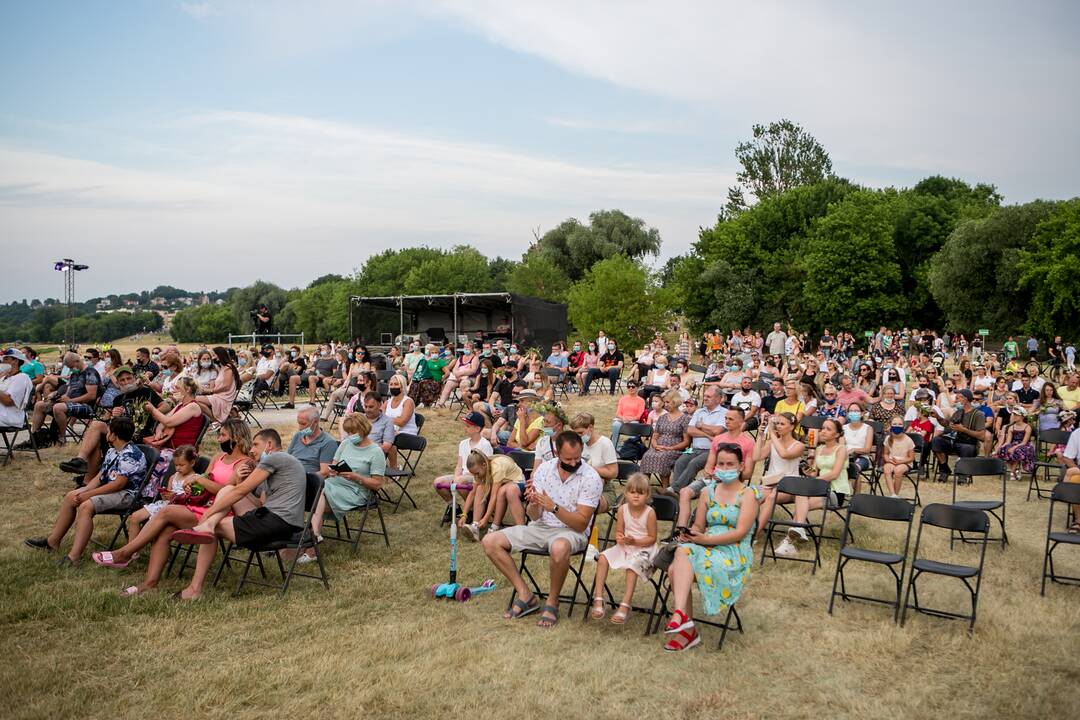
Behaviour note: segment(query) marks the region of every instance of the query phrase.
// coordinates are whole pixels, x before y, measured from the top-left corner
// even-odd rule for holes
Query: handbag
[[[661,545],[654,555],[651,562],[654,567],[663,571],[667,571],[673,561],[675,553],[681,543],[676,540],[671,540]]]

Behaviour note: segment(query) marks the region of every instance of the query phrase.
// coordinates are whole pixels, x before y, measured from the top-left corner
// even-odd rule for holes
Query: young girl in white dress
[[[615,545],[600,553],[597,562],[591,618],[602,619],[605,615],[604,599],[605,581],[609,570],[626,569],[625,589],[622,601],[611,618],[611,622],[620,625],[625,623],[630,613],[637,577],[647,578],[653,572],[652,559],[657,549],[657,522],[654,510],[647,504],[650,496],[649,480],[643,473],[635,473],[626,481],[624,501],[616,511]]]

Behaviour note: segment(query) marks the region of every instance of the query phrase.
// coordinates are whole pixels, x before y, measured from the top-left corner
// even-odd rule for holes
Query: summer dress
[[[752,565],[751,530],[737,544],[719,545],[707,547],[689,543],[681,545],[689,550],[691,563],[703,600],[705,614],[714,615],[738,601]],[[749,491],[760,502],[763,496],[759,486],[749,486],[742,489],[732,504],[721,504],[715,499],[716,483],[708,483],[704,489],[703,497],[707,498],[706,523],[705,535],[717,535],[737,529],[742,496]]]

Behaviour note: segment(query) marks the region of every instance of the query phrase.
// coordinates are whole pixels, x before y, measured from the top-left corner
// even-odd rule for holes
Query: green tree
[[[615,255],[594,265],[582,280],[572,286],[568,293],[567,311],[569,320],[578,333],[593,338],[602,329],[625,347],[642,343],[651,336],[655,330],[663,327],[670,314],[665,293],[652,282],[646,269],[624,255]]]
[[[236,334],[242,331],[229,305],[206,305],[188,308],[177,312],[173,319],[170,330],[172,336],[176,341],[185,343],[196,342],[214,343],[225,342],[229,334]]]
[[[289,331],[295,333],[304,332],[306,342],[320,342],[333,339],[346,339],[349,335],[348,323],[350,295],[355,294],[357,283],[351,280],[339,279],[324,282],[296,293],[292,296],[282,312],[280,318],[283,326],[287,326]]]
[[[590,213],[589,225],[582,225],[578,220],[571,218],[544,234],[532,248],[547,257],[573,281],[580,280],[595,263],[619,253],[635,261],[659,253],[661,242],[659,231],[655,228],[648,228],[642,218],[633,218],[618,210],[603,210]]]
[[[1019,286],[1031,296],[1025,329],[1048,338],[1058,334],[1072,339],[1080,336],[1080,289],[1077,285],[1077,279],[1080,275],[1080,197],[1063,203],[1037,226],[1027,249],[1021,249],[1018,254]]]
[[[375,297],[400,295],[404,293],[405,284],[411,270],[427,261],[438,259],[445,252],[425,247],[414,247],[416,248],[392,249],[370,257],[365,263],[357,276],[358,294]]]
[[[954,229],[939,252],[932,257],[929,270],[929,286],[934,299],[942,310],[948,327],[957,330],[990,329],[994,335],[1017,334],[1027,317],[1031,299],[1029,286],[1019,289],[1020,271],[1018,265],[1021,250],[1028,248],[1037,226],[1053,212],[1056,204],[1045,201],[1035,201],[1024,205],[1006,206],[986,218],[964,221]]]
[[[779,195],[795,187],[821,182],[832,175],[832,161],[824,148],[814,137],[799,125],[786,119],[766,125],[755,124],[752,128],[752,139],[738,144],[734,153],[742,168],[736,175],[737,185],[729,189],[727,211],[729,215],[736,215],[748,206],[747,195],[751,195],[758,201]]]
[[[519,263],[507,258],[499,256],[492,259],[489,263],[489,274],[491,278],[491,286],[494,291],[501,291],[507,288],[507,283],[509,275],[512,271]]]
[[[505,287],[509,292],[536,297],[556,302],[564,302],[570,285],[569,280],[559,267],[545,255],[535,252],[528,252],[520,263],[516,264],[507,276]]]
[[[250,332],[254,330],[254,322],[251,316],[251,311],[256,309],[264,303],[275,317],[284,307],[288,300],[287,293],[284,289],[274,284],[263,281],[258,281],[251,285],[243,288],[235,289],[231,294],[228,305],[231,310],[236,328],[242,328],[244,332]]]
[[[410,270],[405,280],[403,291],[409,295],[490,292],[492,288],[487,258],[476,249],[468,246],[458,246],[451,251],[421,262]]]
[[[848,196],[815,224],[807,237],[800,263],[805,275],[801,300],[810,315],[810,327],[815,331],[827,326],[848,328],[853,330],[897,322],[907,312],[907,303],[902,291],[902,278],[893,237],[899,195],[895,190],[879,191],[862,190]]]

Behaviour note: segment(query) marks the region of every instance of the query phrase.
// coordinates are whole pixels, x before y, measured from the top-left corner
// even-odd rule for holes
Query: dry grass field
[[[22,538],[45,532],[70,481],[55,466],[70,453],[50,448],[40,465],[24,454],[0,471],[0,711],[4,718],[145,718],[378,717],[656,718],[745,717],[1063,718],[1080,716],[1080,588],[1052,586],[1044,599],[1037,593],[1048,501],[1024,503],[1022,487],[1010,486],[1008,524],[1012,545],[988,550],[978,624],[970,637],[962,623],[914,615],[903,629],[893,624],[888,608],[856,603],[840,605],[832,618],[825,613],[836,556],[836,542],[826,543],[823,569],[812,575],[807,564],[785,563],[755,567],[740,607],[746,633],[729,636],[723,652],[716,652],[717,632],[705,629],[703,646],[683,654],[664,653],[660,636],[643,637],[644,619],[635,615],[625,627],[564,616],[554,631],[541,631],[531,620],[503,621],[508,586],[464,604],[435,602],[426,589],[447,576],[447,533],[437,528],[443,505],[427,487],[434,476],[452,467],[459,432],[450,412],[429,410],[425,432],[430,444],[412,488],[421,508],[388,516],[392,549],[366,537],[356,557],[343,544],[325,544],[331,589],[300,579],[284,599],[258,588],[233,599],[225,583],[193,606],[168,599],[184,582],[170,577],[156,594],[126,600],[117,592],[141,575],[142,564],[122,571],[99,568],[88,560],[78,569],[58,570],[49,556],[23,547]],[[965,609],[967,594],[957,582],[928,579],[923,587],[927,603]],[[465,542],[459,557],[463,580],[476,584],[493,573],[477,545]],[[849,579],[869,594],[890,592],[890,577],[883,571],[852,566]],[[614,405],[608,397],[570,401],[571,409],[589,409],[606,428]],[[885,547],[903,538],[863,528],[859,537]],[[924,502],[948,500],[946,486],[924,485]],[[939,534],[931,547],[948,556],[946,539]],[[1061,565],[1080,572],[1080,552]],[[958,560],[975,557],[966,547],[951,554]],[[115,520],[105,519],[96,537],[111,531]],[[288,416],[277,415],[275,424],[287,430]]]

